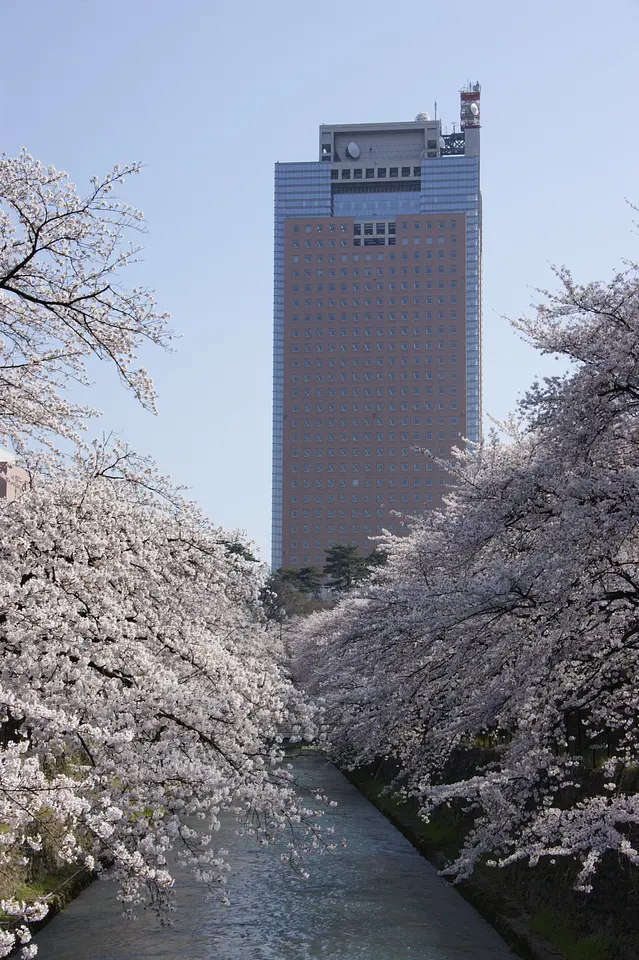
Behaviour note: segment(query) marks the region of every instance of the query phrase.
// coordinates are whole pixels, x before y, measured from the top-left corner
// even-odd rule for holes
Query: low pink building
[[[15,465],[15,457],[10,452],[0,448],[0,500],[4,500],[8,502],[15,500],[28,485],[29,479],[28,473],[22,468]]]

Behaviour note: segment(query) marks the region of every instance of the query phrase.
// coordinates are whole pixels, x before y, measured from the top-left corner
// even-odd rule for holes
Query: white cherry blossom
[[[511,435],[505,445],[493,438],[479,450],[460,456],[453,468],[457,484],[444,506],[415,521],[410,536],[384,541],[390,559],[372,585],[333,609],[298,625],[298,676],[307,689],[324,700],[335,755],[350,765],[392,756],[400,770],[394,786],[419,800],[425,817],[439,804],[460,801],[474,806],[478,819],[450,873],[466,878],[480,857],[504,864],[523,858],[533,865],[542,857],[571,857],[577,861],[576,884],[586,890],[604,855],[612,852],[636,864],[639,800],[636,773],[639,756],[639,535],[639,275],[634,267],[608,284],[578,286],[567,271],[559,271],[560,293],[547,296],[535,317],[515,325],[538,349],[569,360],[569,374],[536,384],[525,396],[515,417],[502,427]],[[480,757],[483,744],[485,762],[458,780],[451,776],[466,751]]]

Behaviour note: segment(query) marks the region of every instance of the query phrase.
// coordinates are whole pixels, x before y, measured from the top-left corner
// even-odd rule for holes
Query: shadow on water
[[[289,960],[321,959],[346,960],[511,960],[515,957],[498,935],[459,894],[438,877],[434,868],[416,852],[409,842],[330,764],[316,753],[294,758],[297,778],[304,784],[323,788],[339,805],[322,819],[325,826],[334,825],[336,837],[346,836],[348,847],[310,860],[308,881],[295,876],[279,859],[280,849],[259,847],[235,835],[235,823],[228,821],[215,839],[229,850],[232,867],[229,883],[230,907],[207,900],[202,887],[183,874],[178,877],[176,918],[173,927],[160,927],[153,916],[144,914],[136,921],[123,920],[114,884],[98,880],[37,936],[41,960]]]

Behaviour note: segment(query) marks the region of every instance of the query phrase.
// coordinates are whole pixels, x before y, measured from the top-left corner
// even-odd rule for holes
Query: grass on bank
[[[536,933],[552,942],[562,953],[566,960],[609,960],[614,957],[614,944],[609,936],[593,935],[580,938],[577,932],[569,921],[560,913],[545,909],[537,912],[533,917],[530,923],[531,929]]]

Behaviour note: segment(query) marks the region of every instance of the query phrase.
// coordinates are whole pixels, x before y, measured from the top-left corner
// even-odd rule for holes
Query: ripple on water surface
[[[246,839],[235,837],[235,826],[230,820],[215,838],[231,852],[230,908],[208,901],[201,886],[181,875],[177,892],[178,909],[173,927],[160,927],[152,916],[142,915],[136,922],[123,920],[114,885],[107,881],[96,882],[37,936],[41,960],[310,960],[317,957],[338,960],[514,960],[514,955],[497,934],[458,893],[437,876],[436,871],[386,819],[335,768],[314,753],[294,762],[300,782],[324,789],[339,805],[323,818],[324,825],[334,825],[336,837],[346,836],[348,848],[310,860],[310,879],[296,878],[279,859],[280,850],[252,846]]]

